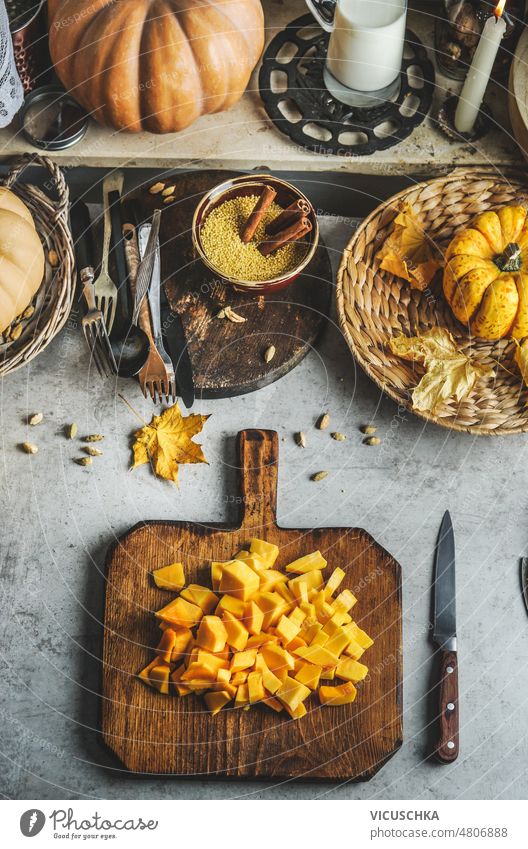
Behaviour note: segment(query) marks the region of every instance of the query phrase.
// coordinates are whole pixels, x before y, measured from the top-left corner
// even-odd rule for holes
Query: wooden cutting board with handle
[[[399,565],[363,530],[352,528],[293,529],[276,526],[278,440],[276,432],[246,429],[237,435],[241,480],[241,520],[239,526],[158,521],[139,524],[114,544],[108,555],[103,658],[102,705],[102,733],[105,742],[127,768],[135,773],[164,774],[203,778],[321,779],[334,781],[368,780],[402,744],[402,684],[401,571]],[[319,548],[328,561],[327,576],[336,565],[346,570],[345,585],[359,598],[353,610],[355,620],[376,640],[361,660],[371,669],[366,681],[359,685],[355,703],[338,707],[320,706],[316,695],[309,698],[309,713],[299,721],[257,705],[248,711],[225,708],[215,717],[210,716],[200,696],[164,696],[146,686],[135,676],[150,660],[161,633],[152,614],[175,595],[156,588],[149,573],[159,567],[178,560],[184,563],[187,581],[210,585],[210,560],[228,560],[254,536],[276,543],[281,549],[276,568],[280,568],[302,555]]]

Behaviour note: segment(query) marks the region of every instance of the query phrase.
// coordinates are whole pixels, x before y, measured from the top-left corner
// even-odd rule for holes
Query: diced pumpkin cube
[[[327,565],[326,559],[322,556],[321,552],[317,550],[294,561],[285,567],[285,573],[303,574],[313,570],[324,570]]]
[[[150,679],[150,673],[152,669],[161,663],[158,657],[156,657],[143,669],[138,673],[138,677],[146,684],[152,686]]]
[[[292,606],[296,604],[296,600],[295,598],[289,589],[286,582],[281,582],[283,583],[278,583],[275,587],[275,591],[285,600],[287,604]]]
[[[326,584],[324,590],[326,599],[329,600],[345,578],[345,571],[338,567],[333,571]]]
[[[347,658],[340,661],[336,669],[336,676],[350,682],[356,683],[363,680],[368,675],[368,667],[351,658]]]
[[[345,629],[363,649],[368,649],[374,644],[374,640],[354,622],[349,625],[345,626]]]
[[[235,708],[239,708],[244,707],[249,704],[249,689],[247,683],[243,683],[238,686],[234,706]]]
[[[350,643],[350,637],[343,628],[339,626],[333,635],[331,636],[326,644],[327,649],[339,656]]]
[[[227,635],[227,644],[237,651],[241,651],[245,649],[249,637],[249,633],[240,620],[235,617],[230,612],[226,610],[223,615],[222,619]]]
[[[219,600],[218,598],[209,588],[194,584],[190,584],[180,593],[181,597],[199,606],[206,615],[212,614]]]
[[[298,602],[302,604],[309,604],[309,597],[308,586],[305,581],[300,581],[297,587],[296,586],[296,591],[292,593]],[[315,607],[314,609],[314,616],[315,614]]]
[[[305,601],[301,601],[299,608],[304,614],[305,612],[306,620],[314,620],[316,617],[316,613],[315,606],[311,602]]]
[[[236,686],[247,682],[248,672],[247,670],[242,670],[236,672],[231,675],[231,683]]]
[[[365,650],[355,639],[351,639],[350,641],[344,650],[344,654],[351,656],[355,660],[359,660],[363,655]]]
[[[276,693],[278,689],[282,686],[282,682],[280,678],[275,675],[268,667],[265,661],[261,670],[263,684],[266,690],[272,695]]]
[[[321,686],[319,689],[319,696],[321,704],[326,705],[341,705],[351,703],[355,700],[357,690],[351,682],[336,686]]]
[[[176,637],[176,632],[172,629],[168,628],[162,632],[161,639],[156,649],[156,656],[166,663],[170,663],[172,652]]]
[[[286,616],[282,615],[276,627],[276,633],[283,641],[286,644],[290,643],[298,634],[301,626],[295,624]]]
[[[250,668],[254,665],[257,654],[257,649],[250,649],[244,651],[236,652],[232,657],[230,664],[231,673]]]
[[[267,564],[269,568],[273,567],[279,553],[279,549],[277,545],[253,537],[250,542],[250,553],[259,555]]]
[[[288,581],[288,587],[298,602],[299,601],[308,601],[308,598],[302,598],[301,595],[302,591],[300,586],[305,585],[309,595],[311,590],[320,589],[323,585],[323,581],[322,572],[319,570],[311,570]]]
[[[223,561],[211,561],[211,583],[213,591],[218,591],[220,587],[222,572],[225,562]]]
[[[317,689],[321,677],[322,667],[307,663],[303,663],[301,667],[294,675],[295,679],[307,687],[311,690]]]
[[[226,693],[233,699],[235,698],[237,690],[237,686],[232,685],[230,682],[223,682],[215,681],[208,684],[207,689],[216,692],[222,691]]]
[[[314,639],[317,634],[323,630],[323,626],[318,622],[314,622],[306,626],[302,631],[302,635],[304,640],[309,644]]]
[[[306,614],[300,607],[295,607],[293,611],[289,615],[289,619],[292,623],[301,627],[303,623],[306,618]]]
[[[349,610],[357,603],[357,599],[349,589],[345,589],[338,595],[332,605],[334,612],[341,610],[348,613]]]
[[[254,601],[250,601],[246,603],[243,620],[245,626],[251,635],[257,635],[261,633],[264,617],[264,615],[262,611]]]
[[[217,682],[228,684],[231,678],[231,671],[227,668],[220,667],[217,672]]]
[[[242,549],[234,555],[232,559],[235,560],[243,560],[247,559],[248,556],[250,556],[250,552],[248,550]]]
[[[310,645],[314,645],[323,646],[328,642],[329,638],[327,634],[321,629],[315,634],[313,638],[310,642]]]
[[[192,640],[192,631],[188,628],[175,629],[175,637],[170,660],[171,663],[176,663],[185,657],[189,649],[190,644]]]
[[[292,719],[299,719],[303,717],[307,714],[307,709],[304,703],[302,701],[293,712],[287,705],[284,705],[285,709]]]
[[[290,671],[294,669],[295,660],[290,653],[280,646],[273,644],[262,645],[261,652],[263,657],[269,669],[283,682]]]
[[[245,603],[239,598],[225,594],[221,599],[216,609],[215,614],[220,617],[222,617],[225,611],[228,611],[237,618],[242,619],[245,613]]]
[[[195,682],[193,681],[210,682],[216,680],[217,668],[213,668],[210,664],[204,661],[193,661],[182,675],[180,680],[186,682]]]
[[[156,618],[161,619],[181,628],[191,628],[198,624],[203,616],[203,612],[200,607],[180,597],[178,597],[163,608],[155,613]]]
[[[336,665],[332,667],[325,667],[322,671],[321,679],[325,680],[334,680],[335,676]]]
[[[272,696],[266,693],[265,699],[263,701],[264,704],[272,709],[277,712],[280,712],[284,710],[284,708],[280,701]]]
[[[267,570],[269,567],[265,560],[257,554],[248,553],[246,557],[240,558],[242,560],[254,571],[260,576],[263,572]]]
[[[236,597],[245,602],[249,600],[259,589],[259,576],[243,561],[232,561],[223,566],[220,584],[220,591]]]
[[[295,649],[307,645],[306,641],[302,637],[298,635],[292,641],[288,643],[288,649],[291,653]]]
[[[196,662],[203,664],[207,668],[209,669],[216,675],[219,669],[229,669],[229,661],[220,655],[222,654],[216,654],[204,649],[199,649],[196,659]]]
[[[227,641],[227,632],[223,622],[218,616],[204,616],[200,624],[197,635],[197,645],[212,652],[219,652],[223,650]]]
[[[162,589],[178,592],[185,586],[185,578],[183,564],[179,563],[174,563],[155,570],[152,573],[156,586]]]
[[[310,689],[300,682],[287,676],[280,688],[275,695],[280,700],[283,705],[293,711],[310,695]]]
[[[232,698],[227,692],[223,691],[217,692],[209,692],[204,695],[204,699],[209,710],[214,717]]]
[[[190,694],[192,692],[191,689],[181,682],[181,676],[185,671],[185,667],[182,663],[182,665],[176,668],[170,675],[170,683],[169,687],[173,687],[176,691],[180,697]]]
[[[277,643],[279,638],[274,635],[267,633],[262,632],[256,635],[251,635],[248,640],[246,647],[247,649],[254,648],[258,648],[262,645],[269,643]]]
[[[316,646],[310,645],[305,647],[301,647],[295,650],[295,655],[302,657],[304,660],[323,667],[331,666],[335,666],[339,659],[335,654],[327,650],[325,646]]]
[[[151,685],[161,693],[165,695],[169,693],[169,685],[170,665],[161,663],[158,662],[158,664],[152,667],[148,674],[148,678]]]
[[[323,625],[333,617],[334,612],[331,604],[325,601],[317,607],[317,618]]]
[[[247,681],[249,696],[250,705],[260,701],[265,698],[265,694],[262,679],[262,674],[256,671],[249,673]]]
[[[260,592],[266,592],[275,589],[278,585],[287,581],[287,576],[283,573],[273,569],[268,569],[261,572],[259,578],[260,582],[259,587]]]
[[[270,626],[274,625],[278,622],[286,604],[285,600],[277,592],[267,592],[260,594],[255,600],[258,606],[264,614],[262,627],[266,632]]]

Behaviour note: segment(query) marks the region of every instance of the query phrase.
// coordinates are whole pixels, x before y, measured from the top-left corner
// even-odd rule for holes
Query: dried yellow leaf
[[[178,402],[164,411],[160,416],[154,415],[150,424],[145,426],[135,433],[136,440],[133,445],[134,462],[133,468],[146,463],[150,463],[154,472],[158,476],[177,483],[179,465],[187,463],[208,463],[199,444],[192,442],[192,437],[201,432],[203,425],[209,417],[195,414],[182,417]]]
[[[414,409],[424,412],[434,412],[441,403],[451,398],[460,402],[470,394],[478,380],[489,375],[494,371],[491,367],[476,364],[458,348],[454,339],[448,330],[436,327],[419,337],[406,337],[402,336],[389,340],[389,346],[392,352],[401,358],[422,364],[425,368],[425,373],[412,393],[412,404]]]
[[[394,220],[393,228],[377,255],[381,262],[380,268],[408,281],[413,288],[423,291],[428,287],[437,271],[442,265],[435,246],[429,238],[413,211],[412,206],[407,202],[402,202],[399,213]]]

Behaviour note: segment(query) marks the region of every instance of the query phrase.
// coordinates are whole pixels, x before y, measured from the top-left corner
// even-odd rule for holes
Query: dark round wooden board
[[[298,364],[313,346],[327,321],[333,288],[331,263],[326,247],[321,243],[313,260],[304,273],[287,288],[275,294],[261,296],[239,293],[216,278],[194,253],[191,236],[191,224],[195,208],[201,196],[215,185],[238,174],[234,172],[207,170],[183,173],[159,178],[168,185],[175,185],[174,200],[167,206],[160,195],[152,195],[149,191],[150,184],[128,195],[127,200],[133,203],[139,221],[148,219],[156,208],[163,208],[160,233],[162,276],[171,308],[182,317],[193,370],[197,398],[221,398],[245,394],[270,384],[286,374]],[[228,305],[247,321],[242,324],[215,317],[221,308]],[[277,350],[270,364],[264,361],[264,352],[272,344]]]

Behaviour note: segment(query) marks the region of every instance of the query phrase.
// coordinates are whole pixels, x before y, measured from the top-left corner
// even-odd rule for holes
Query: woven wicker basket
[[[460,169],[449,176],[414,185],[398,194],[376,209],[359,227],[345,250],[338,273],[337,304],[340,326],[355,358],[377,385],[400,405],[427,420],[457,430],[480,435],[504,435],[528,431],[528,394],[513,360],[514,344],[508,340],[489,342],[469,337],[467,328],[457,322],[444,299],[438,279],[426,293],[412,290],[408,283],[380,269],[376,255],[387,236],[402,199],[410,202],[424,229],[440,248],[445,249],[457,229],[466,226],[478,213],[513,202],[528,206],[528,185],[518,172],[503,176],[490,169]],[[389,339],[400,334],[413,335],[424,332],[434,326],[443,326],[449,329],[460,347],[476,361],[494,367],[493,376],[478,383],[469,397],[460,403],[450,401],[437,408],[434,415],[415,411],[412,407],[411,394],[423,373],[422,369],[393,355],[387,345]]]
[[[7,331],[0,347],[0,377],[28,363],[42,351],[64,325],[70,312],[75,292],[74,251],[68,223],[69,193],[63,174],[57,165],[45,157],[38,155],[29,155],[18,160],[10,171],[3,184],[15,192],[25,203],[32,213],[36,228],[43,244],[46,260],[44,280],[32,302],[33,314],[27,319],[16,320],[17,332],[21,329],[17,339],[10,342]],[[19,178],[27,168],[38,164],[50,172],[44,188],[58,199],[53,200],[40,188],[19,182]]]

